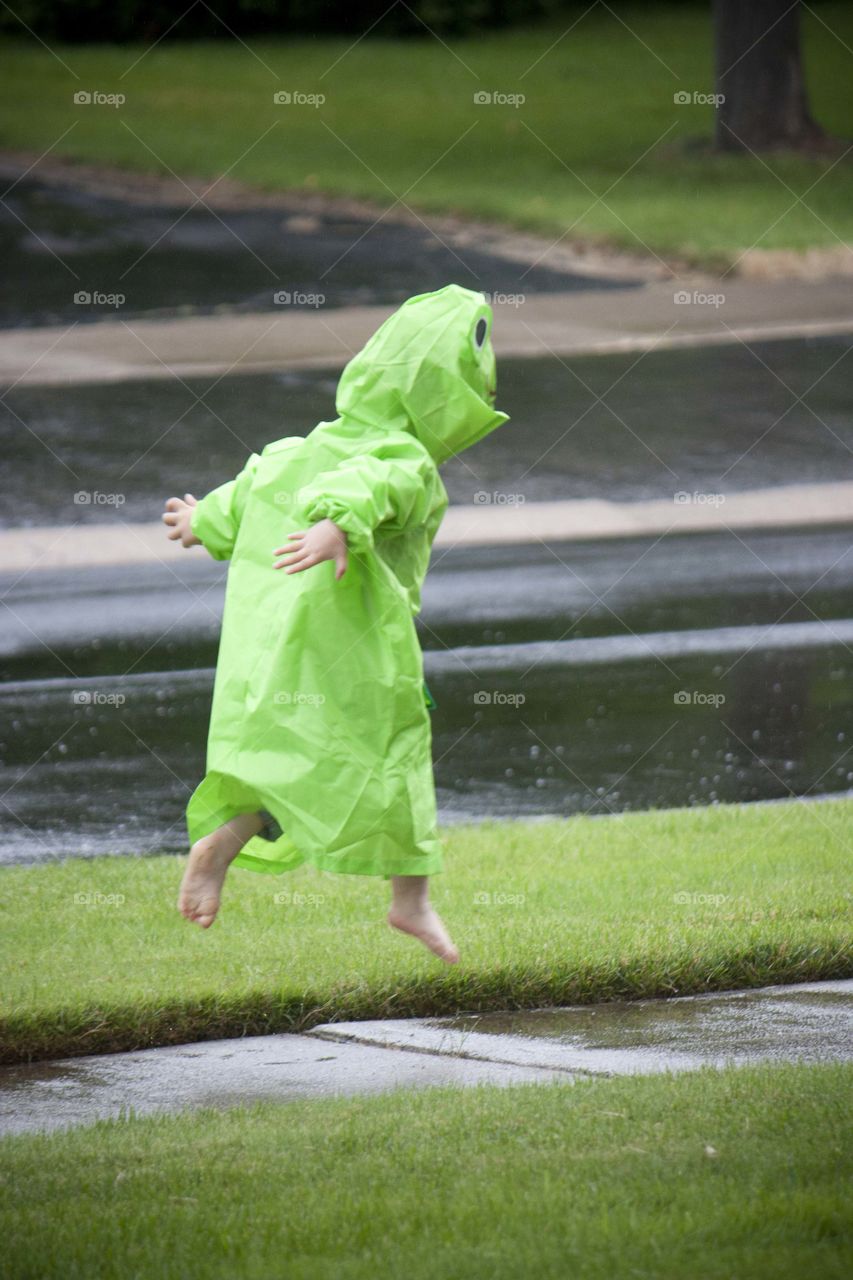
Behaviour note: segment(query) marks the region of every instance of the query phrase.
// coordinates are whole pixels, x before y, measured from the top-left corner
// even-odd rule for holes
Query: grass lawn
[[[842,1065],[764,1066],[664,1077],[407,1092],[355,1100],[305,1101],[230,1111],[116,1121],[62,1134],[15,1137],[0,1143],[5,1176],[0,1213],[7,1275],[68,1280],[180,1277],[310,1280],[374,1280],[377,1276],[418,1280],[624,1280],[633,1277],[666,1280],[797,1280],[804,1275],[832,1280],[850,1275],[851,1092],[853,1069]]]
[[[717,265],[731,262],[748,247],[801,249],[853,241],[853,159],[711,156],[704,147],[712,132],[712,106],[692,102],[692,94],[713,93],[711,21],[708,4],[654,5],[625,8],[626,26],[608,6],[595,5],[567,31],[579,14],[536,26],[456,40],[294,39],[177,43],[165,39],[155,47],[71,46],[49,50],[23,34],[3,40],[4,74],[0,90],[0,145],[151,172],[218,178],[223,174],[268,189],[295,189],[370,198],[386,208],[399,198],[419,210],[476,215],[553,235],[609,244]],[[853,137],[853,6],[833,0],[803,8],[803,34],[808,83],[815,117],[834,137]],[[73,94],[81,90],[126,96],[122,106],[73,105]],[[273,94],[325,95],[322,105],[275,105]],[[525,96],[522,105],[474,103],[477,92]],[[688,106],[674,103],[676,92],[691,94]]]
[[[459,965],[450,968],[386,925],[388,885],[372,877],[338,876],[305,867],[280,878],[233,869],[220,917],[207,933],[181,919],[174,906],[183,861],[173,857],[76,860],[40,867],[11,867],[0,871],[0,923],[4,939],[0,1015],[3,1061],[52,1057],[281,1030],[298,1030],[323,1021],[495,1009],[693,992],[853,975],[849,879],[853,802],[841,799],[810,804],[704,808],[536,823],[489,824],[447,830],[445,871],[433,879],[433,897],[463,954]]]

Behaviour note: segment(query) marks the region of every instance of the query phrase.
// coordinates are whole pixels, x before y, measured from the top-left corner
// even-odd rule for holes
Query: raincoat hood
[[[491,341],[492,311],[482,294],[453,284],[436,291],[417,295],[407,300],[377,331],[360,352],[346,365],[337,387],[336,410],[347,424],[358,424],[372,433],[403,429],[415,435],[438,465],[473,444],[507,420],[509,416],[495,409],[496,363]]]

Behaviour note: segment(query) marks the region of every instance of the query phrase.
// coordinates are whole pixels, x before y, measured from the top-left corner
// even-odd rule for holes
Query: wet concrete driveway
[[[666,1000],[431,1019],[326,1024],[309,1033],[228,1040],[0,1069],[0,1133],[67,1128],[105,1118],[306,1098],[381,1092],[402,1087],[561,1081],[570,1083],[579,1076],[641,1074],[771,1060],[812,1062],[853,1059],[853,979]]]

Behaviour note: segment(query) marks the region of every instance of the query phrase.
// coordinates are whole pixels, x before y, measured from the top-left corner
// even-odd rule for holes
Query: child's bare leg
[[[428,900],[428,876],[391,876],[393,895],[391,908],[387,917],[388,923],[394,927],[418,938],[428,949],[448,963],[458,963],[459,954],[440,918]]]
[[[222,885],[229,865],[249,839],[262,830],[263,821],[259,813],[240,814],[195,843],[190,850],[189,859],[179,892],[178,908],[187,919],[195,922],[207,929],[213,922],[219,908]]]

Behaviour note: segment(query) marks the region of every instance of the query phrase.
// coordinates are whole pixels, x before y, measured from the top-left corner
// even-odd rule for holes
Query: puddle
[[[0,791],[7,791],[0,826],[3,862],[44,861],[63,855],[128,854],[186,851],[183,811],[194,785],[202,777],[212,686],[211,670],[182,675],[122,677],[116,680],[37,682],[0,687],[2,733]]]
[[[331,1041],[350,1042],[532,1067],[607,1075],[642,1074],[769,1061],[810,1063],[853,1060],[851,1021],[853,1010],[853,981],[844,980],[675,999],[609,1003],[592,1006],[462,1015],[446,1018],[330,1023],[314,1030]]]
[[[755,356],[739,344],[725,347],[578,358],[571,360],[506,359],[501,362],[499,403],[513,421],[441,469],[452,502],[482,504],[594,498],[628,502],[655,498],[673,501],[675,493],[715,495],[782,484],[853,479],[853,422],[845,357],[853,338],[755,344]],[[0,412],[0,445],[11,461],[8,484],[0,498],[0,525],[158,519],[164,499],[177,490],[202,494],[240,470],[250,452],[283,435],[305,435],[320,419],[333,417],[337,371],[312,371],[58,388],[16,387]]]
[[[511,262],[470,244],[456,247],[421,225],[409,226],[367,216],[307,215],[300,205],[208,211],[191,198],[173,206],[142,204],[25,178],[16,184],[0,213],[0,234],[7,284],[0,310],[0,327],[85,322],[98,319],[267,309],[275,313],[274,295],[281,290],[305,308],[314,304],[298,300],[322,294],[324,307],[401,302],[413,294],[441,287],[450,281],[492,293],[524,293],[635,287],[633,279],[601,278]],[[126,298],[118,309],[114,303],[74,304],[77,291]]]
[[[853,1058],[851,1019],[853,1011],[853,983],[841,984],[834,991],[792,990],[774,992],[748,992],[661,1001],[618,1002],[586,1008],[540,1010],[465,1016],[435,1022],[433,1026],[463,1031],[475,1031],[480,1035],[542,1040],[556,1046],[600,1052],[638,1052],[646,1062],[653,1054],[664,1066],[667,1061],[756,1061],[768,1058],[817,1062],[833,1058]]]
[[[541,663],[525,675],[509,670],[429,678],[444,715],[435,734],[438,797],[445,819],[611,812],[752,801],[821,792],[848,791],[853,785],[853,760],[849,754],[853,685],[853,666],[847,646],[785,652],[746,648],[740,652],[604,663]]]

